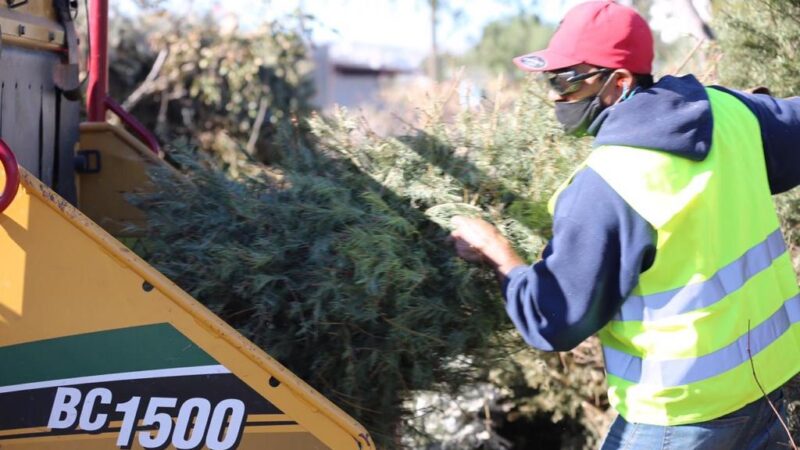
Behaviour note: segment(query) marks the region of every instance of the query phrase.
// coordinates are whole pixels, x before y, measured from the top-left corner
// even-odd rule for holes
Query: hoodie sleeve
[[[773,194],[781,193],[789,190],[800,184],[800,134],[800,97],[780,99],[763,94],[750,94],[715,86],[714,88],[733,95],[748,106],[758,119],[760,126],[766,164],[770,187]]]
[[[640,216],[591,168],[586,168],[577,174],[570,185],[559,196],[554,216],[553,237],[545,249],[542,260],[530,266],[519,266],[510,272],[504,285],[507,313],[528,344],[536,348],[548,351],[563,351],[571,349],[603,327],[618,311],[623,301],[638,282],[639,273],[651,265],[655,255],[655,230]]]

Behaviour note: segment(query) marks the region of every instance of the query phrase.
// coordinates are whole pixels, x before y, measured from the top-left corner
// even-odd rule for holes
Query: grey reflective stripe
[[[694,358],[666,360],[642,359],[606,346],[603,347],[607,373],[632,382],[667,387],[678,386],[696,382],[721,374],[732,369],[749,360],[747,349],[748,343],[748,334],[746,330],[744,334],[727,346],[709,354]],[[781,336],[794,324],[800,322],[800,294],[788,299],[770,318],[751,329],[749,336],[751,354],[754,356]]]
[[[787,251],[780,229],[771,233],[766,239],[750,249],[743,255],[717,272],[707,280],[668,291],[644,296],[630,296],[624,303],[614,320],[629,321],[651,321],[669,317],[710,306],[742,287],[748,280],[770,266],[774,260]]]

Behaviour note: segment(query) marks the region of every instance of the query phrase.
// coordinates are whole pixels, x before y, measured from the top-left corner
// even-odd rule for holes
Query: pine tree
[[[455,392],[474,382],[492,380],[523,393],[515,410],[516,416],[583,417],[582,404],[591,403],[599,412],[608,408],[603,399],[602,369],[594,359],[587,363],[532,351],[511,331],[493,274],[486,268],[472,266],[456,258],[447,237],[450,217],[456,214],[478,214],[498,224],[528,259],[535,260],[549,234],[550,220],[545,207],[550,194],[588,150],[585,142],[563,137],[550,109],[532,85],[511,109],[501,108],[502,100],[460,113],[451,124],[441,118],[441,102],[433,102],[423,113],[427,122],[404,137],[376,136],[356,118],[342,110],[329,119],[314,116],[308,121],[315,137],[308,141],[289,131],[283,137],[284,155],[279,165],[268,167],[247,160],[239,161],[237,178],[218,168],[214,161],[178,146],[172,151],[191,183],[159,173],[152,175],[158,190],[133,200],[148,213],[149,225],[137,249],[154,265],[248,337],[366,425],[384,447],[395,445],[412,396],[420,391]],[[548,381],[552,374],[564,372],[558,384]],[[507,367],[509,373],[497,374],[496,367]]]

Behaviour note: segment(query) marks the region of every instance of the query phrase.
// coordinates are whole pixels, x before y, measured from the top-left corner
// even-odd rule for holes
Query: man
[[[595,136],[594,149],[585,163],[552,199],[553,236],[540,261],[528,267],[498,230],[480,219],[454,217],[456,250],[463,259],[490,262],[502,278],[507,312],[527,342],[539,350],[567,351],[597,332],[603,345],[610,401],[620,414],[609,431],[602,449],[787,449],[789,438],[760,388],[785,415],[781,386],[800,371],[800,297],[791,261],[784,245],[771,196],[800,184],[800,102],[703,86],[693,77],[666,77],[652,84],[653,40],[647,23],[633,10],[610,1],[592,1],[578,5],[567,14],[546,49],[514,59],[522,70],[542,73],[550,81],[556,116],[569,134]]]

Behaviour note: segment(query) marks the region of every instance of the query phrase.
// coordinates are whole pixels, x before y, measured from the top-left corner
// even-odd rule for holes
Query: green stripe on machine
[[[0,367],[12,369],[0,371],[0,386],[5,386],[69,378],[83,377],[114,373],[213,365],[219,364],[215,360],[168,323],[160,323],[70,336],[14,345],[0,348]]]

